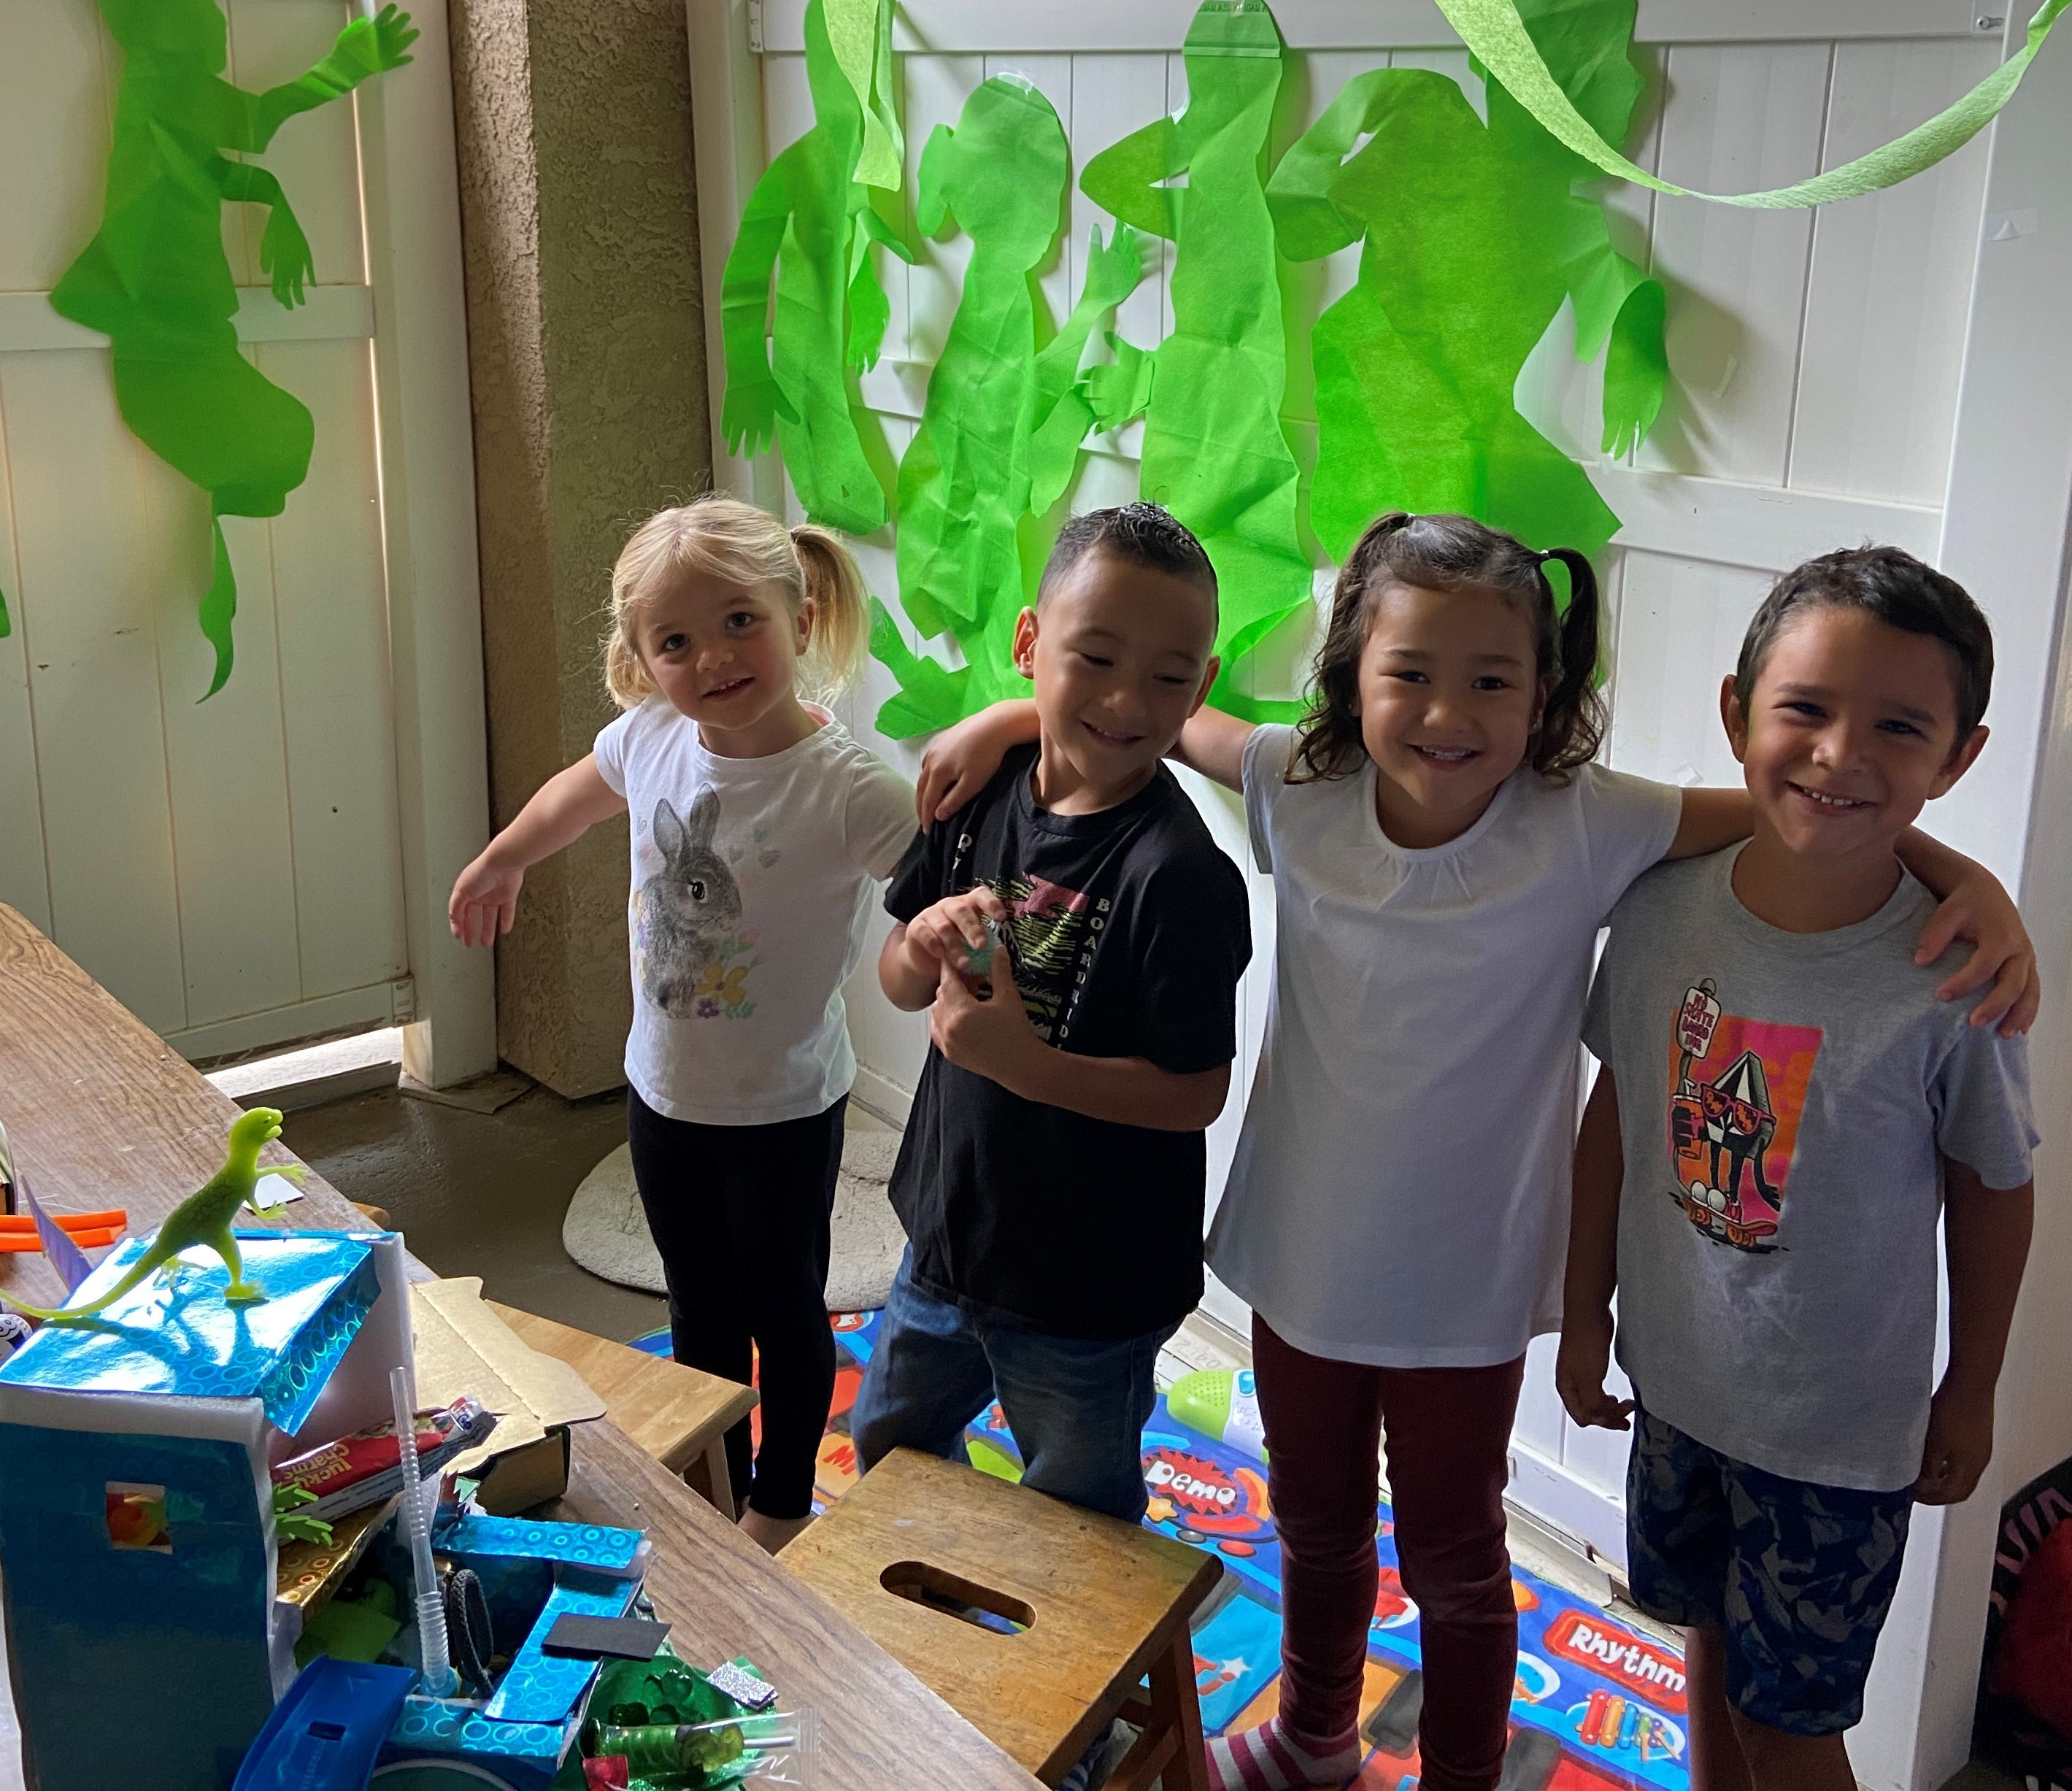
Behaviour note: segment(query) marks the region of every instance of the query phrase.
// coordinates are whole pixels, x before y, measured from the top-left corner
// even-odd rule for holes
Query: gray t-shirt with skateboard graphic
[[[2033,1144],[2025,1044],[1968,1025],[1971,1002],[1935,999],[1950,965],[1915,966],[1912,955],[1934,898],[1907,875],[1876,915],[1844,929],[1801,935],[1771,927],[1742,907],[1730,884],[1738,848],[1650,871],[1620,901],[1591,994],[1583,1039],[1617,1077],[1625,1166],[1618,1239],[1618,1356],[1644,1408],[1708,1446],[1766,1471],[1823,1485],[1886,1492],[1910,1485],[1918,1472],[1934,1372],[1942,1157],[1967,1164],[1991,1189],[2026,1183]]]

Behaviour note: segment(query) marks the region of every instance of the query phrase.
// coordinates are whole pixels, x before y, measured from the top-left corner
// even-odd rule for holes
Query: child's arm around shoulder
[[[948,818],[970,801],[992,779],[1009,750],[1038,739],[1038,721],[1035,702],[1030,698],[1001,700],[936,735],[924,753],[916,792],[919,820],[924,829]],[[1194,770],[1234,791],[1243,791],[1243,753],[1256,725],[1204,705],[1190,717],[1170,756]]]
[[[1919,938],[1915,963],[1933,964],[1959,939],[1971,942],[1976,949],[1937,989],[1938,1000],[1954,1001],[1984,989],[1971,1016],[1975,1027],[1996,1027],[2004,1037],[2026,1033],[2034,1023],[2041,1000],[2036,952],[2012,895],[1988,868],[1912,826],[1901,836],[1895,851],[1903,866],[1938,898],[1938,906]],[[1683,791],[1679,824],[1664,858],[1672,860],[1706,855],[1737,844],[1754,832],[1755,803],[1745,790],[1693,788]]]
[[[1634,1402],[1614,1399],[1605,1389],[1614,1333],[1613,1299],[1617,1284],[1618,1234],[1623,1176],[1623,1157],[1618,1100],[1613,1072],[1601,1067],[1583,1118],[1575,1151],[1571,1226],[1564,1284],[1564,1317],[1556,1370],[1556,1389],[1570,1416],[1578,1425],[1628,1429]]]
[[[511,930],[525,869],[580,838],[591,825],[627,811],[626,798],[606,782],[592,753],[550,778],[536,791],[518,815],[460,874],[449,898],[449,929],[463,945],[489,944]]]

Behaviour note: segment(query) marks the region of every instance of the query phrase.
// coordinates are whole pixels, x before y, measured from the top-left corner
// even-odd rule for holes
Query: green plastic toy
[[[281,1136],[282,1114],[263,1107],[244,1113],[230,1126],[224,1167],[167,1215],[146,1252],[112,1289],[86,1305],[60,1309],[39,1308],[0,1295],[10,1306],[44,1323],[75,1323],[104,1310],[191,1247],[207,1247],[220,1255],[231,1276],[222,1297],[232,1304],[261,1304],[268,1297],[258,1286],[245,1280],[241,1259],[232,1228],[240,1211],[249,1203],[263,1215],[278,1213],[282,1208],[256,1206],[259,1155],[264,1146]]]
[[[1267,188],[1285,254],[1313,260],[1363,240],[1359,281],[1318,320],[1312,337],[1321,448],[1312,496],[1312,523],[1325,549],[1342,560],[1367,522],[1388,510],[1467,512],[1537,545],[1572,544],[1594,555],[1619,526],[1580,466],[1524,421],[1513,400],[1520,372],[1567,298],[1573,299],[1579,359],[1607,351],[1603,448],[1616,455],[1644,435],[1659,411],[1667,380],[1663,288],[1611,246],[1602,205],[1571,190],[1594,172],[1493,81],[1486,81],[1486,127],[1455,81],[1436,72],[1399,68],[1358,75],[1281,162]],[[1642,81],[1629,56],[1635,0],[1527,0],[1523,10],[1566,89],[1601,131],[1622,140]]]
[[[878,466],[859,429],[852,373],[876,364],[890,310],[870,257],[874,241],[910,261],[913,253],[874,207],[874,189],[854,178],[864,140],[864,111],[830,42],[822,0],[810,0],[804,15],[807,72],[816,119],[813,127],[770,162],[749,200],[722,279],[722,317],[726,381],[721,425],[730,451],[753,455],[767,447],[774,433],[802,504],[813,521],[865,535],[884,525],[891,467],[879,442]],[[884,31],[890,29],[887,0],[880,0]],[[772,269],[776,274],[774,314],[770,300]]]
[[[261,262],[282,305],[298,305],[314,270],[310,246],[274,175],[233,154],[262,152],[286,120],[343,96],[366,78],[409,63],[405,51],[418,35],[394,6],[346,25],[327,56],[295,80],[253,95],[224,81],[228,32],[216,0],[100,0],[109,28],[124,54],[101,228],[51,294],[56,312],[110,337],[115,393],[125,424],[149,448],[211,495],[214,576],[200,606],[200,628],[216,652],[212,696],[231,675],[236,586],[220,518],[277,516],[306,474],[314,441],[314,420],[302,403],[270,382],[239,353],[233,320],[239,302],[223,242],[222,206],[228,200],[269,207]]]
[[[1025,687],[1011,665],[1011,635],[1043,543],[1034,524],[1063,495],[1093,419],[1079,366],[1094,326],[1135,288],[1143,273],[1139,239],[1123,224],[1108,248],[1092,233],[1083,294],[1063,327],[1038,349],[1046,321],[1032,279],[1054,244],[1070,162],[1065,133],[1048,99],[1022,77],[990,77],[969,97],[956,129],[938,125],[920,159],[919,220],[931,237],[960,225],[973,244],[957,310],[930,380],[922,420],[899,468],[898,561],[902,606],[923,635],[954,634],[967,663],[956,672],[911,653],[880,609],[873,645],[902,684],[878,714],[879,729],[898,738],[943,727]]]
[[[1218,649],[1224,664],[1211,700],[1251,720],[1284,718],[1293,707],[1240,695],[1232,677],[1242,661],[1276,626],[1312,604],[1313,568],[1297,530],[1298,466],[1281,428],[1287,356],[1278,256],[1264,190],[1276,103],[1283,79],[1285,46],[1265,0],[1208,0],[1197,11],[1183,44],[1190,102],[1178,118],[1164,117],[1101,152],[1085,166],[1081,189],[1120,220],[1178,244],[1171,285],[1172,333],[1150,354],[1114,338],[1118,361],[1092,373],[1093,404],[1104,429],[1145,417],[1140,491],[1144,499],[1163,504],[1198,536],[1217,572],[1222,602]]]

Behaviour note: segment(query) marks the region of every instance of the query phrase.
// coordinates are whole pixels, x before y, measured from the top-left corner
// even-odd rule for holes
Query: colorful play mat
[[[1229,1571],[1195,1626],[1194,1645],[1204,1727],[1211,1735],[1256,1725],[1277,1708],[1280,1612],[1279,1559],[1248,1371],[1187,1375],[1161,1395],[1143,1436],[1143,1464],[1150,1502],[1146,1522],[1162,1533],[1219,1555]],[[1505,1791],[1597,1791],[1607,1785],[1687,1789],[1683,1666],[1676,1650],[1621,1623],[1596,1605],[1521,1569],[1512,1581],[1520,1620],[1520,1649]],[[1389,1506],[1379,1506],[1380,1592],[1370,1632],[1360,1731],[1371,1751],[1347,1791],[1412,1791],[1420,1771],[1415,1738],[1422,1695],[1417,1609],[1401,1588]],[[820,1452],[816,1510],[837,1500],[857,1477],[848,1417],[877,1332],[878,1313],[834,1315],[839,1365],[830,1424]],[[966,1433],[972,1464],[1005,1479],[1018,1479],[1021,1459],[997,1404]],[[669,1334],[662,1329],[635,1340],[636,1346],[667,1356]]]

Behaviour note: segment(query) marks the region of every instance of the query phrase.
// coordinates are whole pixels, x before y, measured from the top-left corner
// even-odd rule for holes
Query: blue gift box
[[[336,1436],[381,1422],[389,1415],[388,1370],[412,1359],[402,1240],[395,1235],[265,1231],[240,1234],[247,1272],[269,1295],[259,1305],[226,1304],[227,1271],[204,1250],[88,1321],[46,1326],[0,1367],[0,1577],[5,1579],[21,1721],[42,1791],[99,1791],[110,1785],[150,1785],[156,1791],[220,1791],[293,1677],[299,1612],[277,1601],[269,1465],[296,1451],[295,1435]],[[74,1297],[82,1304],[117,1280],[146,1246],[133,1239],[110,1253]]]

